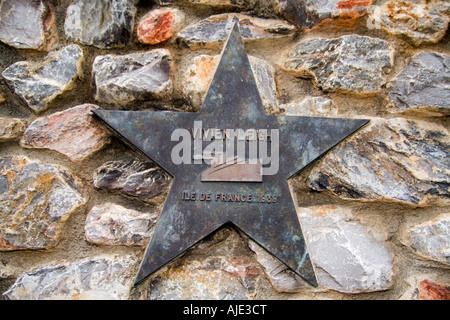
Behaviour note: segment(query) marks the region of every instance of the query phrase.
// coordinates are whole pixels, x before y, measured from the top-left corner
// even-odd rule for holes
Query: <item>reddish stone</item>
[[[425,280],[421,281],[418,287],[419,289],[419,298],[422,300],[450,300],[450,287],[435,283],[425,279]]]
[[[69,157],[73,161],[81,161],[88,157],[105,146],[109,141],[110,137],[106,130],[92,117],[91,110],[99,108],[97,105],[85,104],[59,112],[53,114],[49,116],[36,119],[28,128],[23,135],[21,142],[22,147],[29,148],[49,149],[54,150]]]
[[[171,8],[164,8],[162,9],[157,9],[150,12],[141,19],[137,28],[137,34],[139,42],[146,44],[156,44],[170,39],[178,30],[183,19],[183,15],[179,10]]]

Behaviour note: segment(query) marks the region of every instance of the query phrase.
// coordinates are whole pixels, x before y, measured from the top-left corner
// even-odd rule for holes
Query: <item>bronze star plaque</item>
[[[317,282],[290,191],[287,180],[338,143],[367,123],[368,120],[266,115],[239,31],[239,24],[235,21],[200,112],[125,111],[97,110],[93,112],[121,137],[141,151],[173,176],[173,182],[136,279],[136,284],[227,223],[232,223],[312,285],[317,286]]]

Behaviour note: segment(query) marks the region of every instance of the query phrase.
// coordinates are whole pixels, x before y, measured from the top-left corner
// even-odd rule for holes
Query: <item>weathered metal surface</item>
[[[266,115],[239,31],[238,24],[235,23],[222,54],[221,60],[204,101],[202,109],[197,113],[177,112],[123,111],[95,110],[95,114],[129,143],[137,148],[172,175],[174,180],[137,277],[138,283],[195,244],[224,225],[231,222],[315,287],[317,282],[291,195],[287,180],[338,143],[367,123],[368,120]],[[260,181],[201,181],[202,174],[212,167],[207,163],[175,164],[172,160],[172,150],[180,141],[171,141],[171,134],[177,129],[192,130],[195,121],[201,121],[210,128],[230,128],[279,130],[279,170],[275,175],[263,175]],[[203,149],[212,141],[202,141]]]

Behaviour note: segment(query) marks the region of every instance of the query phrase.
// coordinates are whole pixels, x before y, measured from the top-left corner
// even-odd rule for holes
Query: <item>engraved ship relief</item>
[[[229,158],[225,160],[225,154],[220,154],[216,157],[214,157],[211,163],[211,167],[201,173],[201,182],[262,182],[262,165],[260,161],[250,161],[256,163],[251,163],[236,155],[234,158]]]

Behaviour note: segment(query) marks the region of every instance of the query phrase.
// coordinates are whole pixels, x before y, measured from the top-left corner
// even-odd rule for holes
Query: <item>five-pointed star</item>
[[[232,223],[312,285],[317,286],[316,279],[287,181],[291,177],[349,135],[367,123],[367,120],[266,115],[239,30],[239,24],[235,22],[222,53],[221,59],[209,88],[200,112],[120,111],[98,110],[94,113],[123,138],[141,151],[173,176],[173,182],[136,279],[137,284],[195,244],[227,223]],[[181,128],[191,130],[195,121],[202,121],[204,127],[214,128],[279,129],[279,169],[277,175],[264,175],[261,182],[201,182],[201,174],[209,168],[209,164],[174,164],[171,158],[172,148],[179,143],[170,139],[173,130]],[[226,201],[216,194],[237,195],[252,195],[252,201]],[[277,202],[259,202],[259,196],[276,196]],[[210,200],[199,201],[199,194],[210,194]],[[195,193],[192,200],[181,199],[187,193]]]

